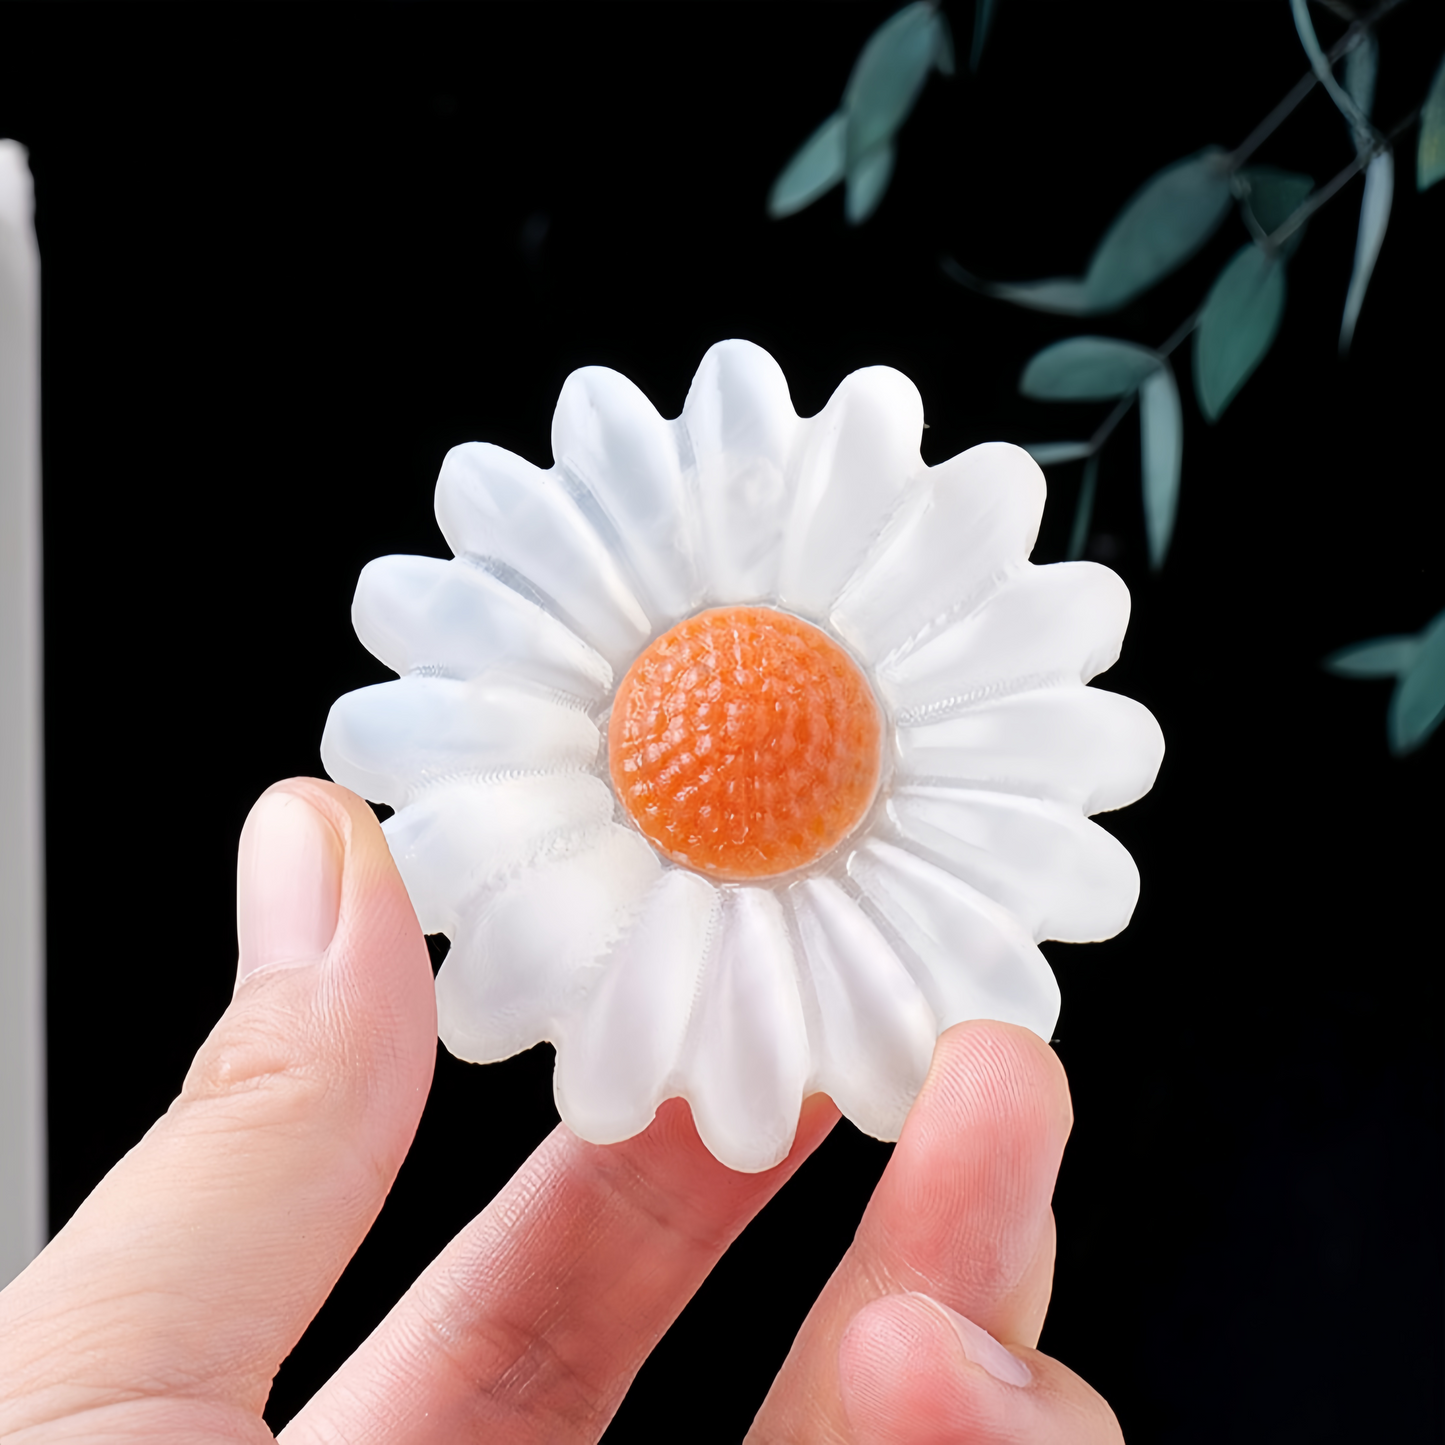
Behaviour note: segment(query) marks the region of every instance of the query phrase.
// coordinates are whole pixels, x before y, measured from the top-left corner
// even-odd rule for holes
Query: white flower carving
[[[822,1089],[866,1133],[895,1139],[943,1028],[968,1017],[1013,1020],[1048,1038],[1058,1016],[1059,990],[1037,940],[1103,940],[1128,923],[1139,880],[1129,853],[1087,815],[1130,804],[1152,786],[1164,745],[1154,717],[1134,700],[1085,685],[1117,659],[1130,608],[1123,582],[1095,563],[1030,564],[1046,487],[1028,454],[1002,442],[978,446],[932,469],[921,461],[922,402],[909,379],[883,366],[848,375],[817,417],[798,419],[778,364],[754,344],[729,340],[707,352],[677,421],[664,420],[631,381],[605,368],[584,368],[565,381],[552,426],[554,466],[544,471],[497,447],[473,442],[448,453],[437,485],[436,516],[455,558],[383,557],[363,569],[352,612],[360,640],[401,678],[345,695],[331,708],[321,752],[333,779],[397,810],[384,827],[423,928],[453,940],[437,981],[441,1037],[455,1055],[486,1063],[550,1039],[557,1047],[556,1098],[564,1121],[592,1142],[615,1142],[643,1130],[664,1098],[685,1096],[708,1148],[737,1170],[765,1170],[786,1156],[804,1095]],[[855,827],[816,859],[777,875],[726,881],[650,843],[611,781],[607,735],[619,681],[660,636],[720,606],[775,609],[840,644],[869,683],[883,729],[877,789]]]

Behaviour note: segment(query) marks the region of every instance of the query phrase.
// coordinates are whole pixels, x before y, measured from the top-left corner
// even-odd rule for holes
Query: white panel
[[[39,441],[39,261],[33,228],[32,183],[23,146],[0,140],[0,1287],[18,1274],[40,1249],[46,1237],[46,1158],[44,1124],[44,1010],[41,677],[41,555]]]

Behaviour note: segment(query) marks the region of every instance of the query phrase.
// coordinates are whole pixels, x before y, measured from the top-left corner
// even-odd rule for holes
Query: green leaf
[[[1375,156],[1367,167],[1354,262],[1342,320],[1338,349],[1343,354],[1348,353],[1368,285],[1388,226],[1393,196],[1394,177],[1393,154],[1387,150]]]
[[[1056,278],[1024,283],[987,283],[969,278],[967,282],[999,298],[1030,308],[1066,314],[1089,315],[1115,311],[1183,264],[1207,242],[1229,211],[1232,193],[1226,153],[1214,146],[1160,170],[1130,199],[1097,246],[1084,278]]]
[[[1135,391],[1164,363],[1156,352],[1129,342],[1098,336],[1079,336],[1060,341],[1038,353],[1027,364],[1020,381],[1020,391],[1026,396],[1042,400],[1092,401],[1113,399]]]
[[[971,72],[977,72],[983,51],[996,10],[996,0],[975,0],[974,24],[969,63]]]
[[[1366,115],[1362,112],[1354,99],[1335,79],[1328,60],[1318,40],[1308,13],[1307,0],[1290,0],[1292,14],[1298,34],[1316,76],[1357,136],[1363,134],[1367,141],[1374,138]]]
[[[857,225],[866,220],[878,206],[885,192],[893,170],[895,155],[892,143],[884,142],[849,165],[846,180],[845,217],[850,224]]]
[[[1420,651],[1420,639],[1412,635],[1397,635],[1376,638],[1339,649],[1323,659],[1321,665],[1328,671],[1338,676],[1353,678],[1371,678],[1398,677],[1413,665]]]
[[[1238,175],[1237,180],[1243,203],[1247,204],[1261,230],[1267,234],[1272,233],[1293,214],[1313,190],[1313,179],[1307,175],[1290,172],[1267,166],[1245,167]]]
[[[1082,558],[1087,543],[1097,487],[1099,456],[1095,453],[1089,456],[1084,468],[1066,557],[1070,562]]]
[[[969,283],[984,293],[1028,308],[1060,314],[1084,316],[1091,314],[1097,309],[1085,281],[1078,278],[1052,278],[1033,282],[1013,283],[994,283],[972,278]]]
[[[938,30],[934,63],[935,69],[946,77],[952,77],[956,71],[955,54],[951,30],[946,17],[942,11],[936,11],[936,20]]]
[[[1379,52],[1378,41],[1373,31],[1366,30],[1363,37],[1346,56],[1344,90],[1367,119],[1372,111],[1377,79]],[[1353,124],[1351,130],[1357,149],[1362,150],[1369,147],[1373,139],[1369,132]]]
[[[1182,462],[1182,411],[1177,386],[1167,362],[1161,360],[1158,369],[1143,384],[1140,391],[1141,449],[1143,502],[1151,565],[1156,572],[1162,567],[1170,545],[1176,517]]]
[[[1063,441],[1059,442],[1031,443],[1022,444],[1040,467],[1075,461],[1091,456],[1093,449],[1092,444],[1087,441]]]
[[[1090,264],[1086,281],[1098,310],[1114,310],[1182,265],[1213,235],[1230,207],[1232,197],[1225,153],[1214,146],[1160,171],[1131,199],[1102,240]]]
[[[1283,260],[1250,243],[1238,251],[1216,279],[1204,303],[1194,338],[1194,382],[1200,410],[1209,421],[1216,421],[1265,356],[1278,331],[1284,304],[1286,287]]]
[[[767,201],[767,212],[774,220],[799,212],[844,179],[846,116],[840,111],[827,119],[799,149],[775,181]]]
[[[1442,57],[1421,111],[1417,161],[1417,189],[1423,192],[1445,176],[1445,57]]]
[[[929,0],[918,0],[894,14],[868,39],[856,62],[845,89],[842,107],[848,118],[846,153],[850,166],[889,139],[907,117],[945,45],[952,56],[941,20]]]
[[[1423,745],[1445,717],[1445,612],[1441,612],[1419,635],[1419,649],[1416,658],[1402,677],[1392,697],[1387,717],[1387,730],[1391,750],[1397,755],[1408,754]]]

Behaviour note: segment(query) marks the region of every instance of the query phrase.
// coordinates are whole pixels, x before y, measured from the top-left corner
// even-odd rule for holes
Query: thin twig
[[[1130,409],[1138,393],[1138,387],[1121,397],[1089,439],[1090,455],[1096,455],[1110,435]],[[1167,358],[1198,327],[1203,307],[1197,309],[1179,325],[1166,341],[1156,350],[1161,359]]]
[[[1201,319],[1203,307],[1200,306],[1178,326],[1162,346],[1157,349],[1161,357],[1168,357],[1197,327]]]
[[[1312,68],[1304,74],[1290,91],[1228,157],[1227,167],[1231,172],[1238,169],[1283,122],[1320,81]],[[1326,59],[1332,65],[1355,48],[1386,14],[1405,0],[1381,0],[1366,16],[1355,22],[1327,53]]]
[[[1232,172],[1238,169],[1279,126],[1303,100],[1317,84],[1318,80],[1313,71],[1308,71],[1287,94],[1255,128],[1227,159],[1227,169]]]
[[[1354,160],[1317,191],[1313,192],[1280,226],[1266,238],[1265,249],[1272,253],[1291,235],[1298,230],[1357,174],[1364,169],[1379,155],[1390,149],[1394,140],[1418,121],[1419,108],[1415,108],[1374,144],[1361,151]]]

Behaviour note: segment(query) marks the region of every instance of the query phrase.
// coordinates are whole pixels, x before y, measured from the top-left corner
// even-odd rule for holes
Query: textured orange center
[[[643,834],[670,859],[722,880],[759,879],[799,868],[823,855],[852,830],[870,806],[879,779],[881,727],[878,709],[864,676],[846,652],[818,628],[770,607],[728,607],[707,611],[682,622],[653,642],[637,659],[618,688],[609,729],[609,761],[614,788]]]

